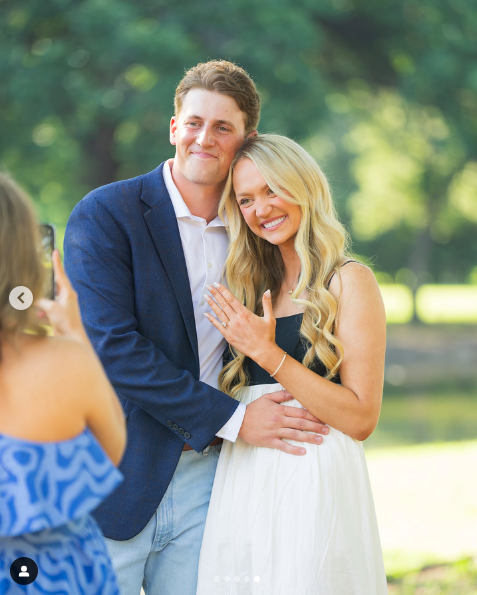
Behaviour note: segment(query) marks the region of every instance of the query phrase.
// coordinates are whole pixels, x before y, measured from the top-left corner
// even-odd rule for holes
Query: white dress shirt
[[[163,176],[176,216],[187,268],[192,297],[198,344],[201,381],[217,389],[219,374],[223,366],[223,354],[226,342],[222,335],[204,316],[205,312],[212,312],[204,298],[204,294],[209,294],[206,286],[218,282],[224,283],[222,276],[228,245],[228,237],[224,224],[218,216],[208,224],[205,219],[191,214],[173,181],[170,168],[171,160],[164,164]],[[222,438],[235,442],[245,414],[246,405],[241,402],[233,415],[216,435]]]

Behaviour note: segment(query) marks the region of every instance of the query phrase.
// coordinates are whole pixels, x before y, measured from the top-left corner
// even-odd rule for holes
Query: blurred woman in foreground
[[[120,594],[101,531],[89,513],[123,480],[117,468],[125,447],[126,435],[123,411],[84,330],[75,294],[63,270],[58,252],[54,252],[53,261],[59,297],[55,302],[43,298],[45,271],[41,262],[38,226],[29,199],[11,179],[0,174],[0,591],[1,595],[60,593],[71,595]],[[9,293],[19,285],[28,287],[53,328],[55,337],[46,336],[35,305],[23,311],[15,310],[9,302]],[[39,569],[37,579],[27,586],[19,586],[12,579],[9,568],[17,558],[31,558]],[[18,577],[19,572],[33,576],[35,567],[11,571]]]
[[[277,135],[259,135],[249,139],[235,157],[218,212],[229,223],[230,247],[226,265],[229,290],[225,287],[209,288],[214,299],[206,298],[217,318],[205,314],[232,347],[230,359],[220,375],[220,389],[251,407],[263,394],[283,389],[295,397],[281,406],[305,409],[329,426],[329,432],[316,445],[297,442],[295,430],[284,430],[281,450],[251,446],[239,436],[235,443],[224,441],[215,477],[200,555],[198,595],[385,595],[387,588],[376,518],[362,443],[377,425],[382,397],[385,344],[385,314],[379,288],[370,269],[347,257],[346,233],[336,216],[326,177],[311,156],[294,141]],[[304,456],[289,456],[293,452]]]

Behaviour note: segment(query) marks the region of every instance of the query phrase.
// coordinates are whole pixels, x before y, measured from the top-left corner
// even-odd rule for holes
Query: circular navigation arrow
[[[31,306],[33,302],[33,295],[29,288],[22,286],[17,286],[10,292],[9,297],[9,301],[12,307],[18,310],[25,310]]]

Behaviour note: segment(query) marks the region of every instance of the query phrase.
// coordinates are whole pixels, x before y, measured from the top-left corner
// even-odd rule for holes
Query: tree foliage
[[[477,248],[472,252],[467,238],[475,232],[477,151],[477,15],[473,2],[462,0],[391,0],[385,5],[375,0],[329,0],[317,3],[310,0],[219,0],[166,2],[162,0],[52,0],[48,2],[0,0],[0,160],[34,196],[42,218],[63,227],[73,205],[91,188],[145,172],[173,154],[167,138],[174,88],[185,70],[200,61],[223,57],[241,64],[255,79],[264,102],[260,130],[283,133],[305,144],[330,174],[344,221],[349,219],[358,252],[376,258],[381,269],[393,273],[404,266],[419,272],[430,270],[434,276],[455,274],[462,280],[475,263]]]

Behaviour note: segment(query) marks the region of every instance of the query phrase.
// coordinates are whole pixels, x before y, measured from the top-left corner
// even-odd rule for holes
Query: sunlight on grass
[[[477,454],[477,440],[457,443],[436,443],[414,446],[368,450],[367,457],[377,514],[387,573],[392,574],[417,570],[426,565],[477,555]]]
[[[448,324],[477,323],[477,287],[473,285],[422,285],[416,293],[415,304],[413,294],[410,288],[404,284],[380,283],[380,288],[384,303],[386,314],[387,324],[406,324],[412,320],[415,306],[417,317],[426,324]]]
[[[419,288],[416,297],[416,309],[419,319],[426,323],[477,323],[477,287],[469,285],[424,285]]]
[[[380,284],[380,288],[384,303],[386,314],[386,320],[388,324],[404,324],[412,321],[414,310],[414,304],[412,291],[406,285],[398,284]]]

